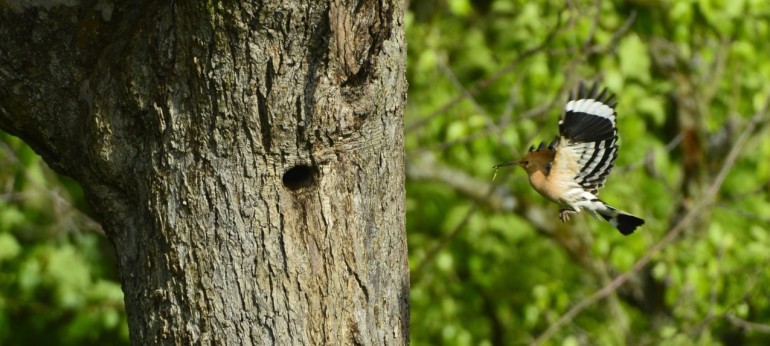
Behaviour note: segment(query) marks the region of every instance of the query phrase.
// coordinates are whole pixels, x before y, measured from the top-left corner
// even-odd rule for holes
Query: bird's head
[[[555,156],[555,148],[556,140],[549,145],[547,145],[543,142],[536,148],[532,145],[528,152],[521,160],[502,163],[495,166],[495,168],[506,166],[516,165],[520,166],[526,170],[529,175],[537,171],[542,171],[547,175],[549,172]]]

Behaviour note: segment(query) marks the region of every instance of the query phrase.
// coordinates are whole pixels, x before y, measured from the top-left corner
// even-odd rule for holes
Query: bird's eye
[[[527,160],[525,160],[524,163],[524,165],[529,165],[529,161]]]

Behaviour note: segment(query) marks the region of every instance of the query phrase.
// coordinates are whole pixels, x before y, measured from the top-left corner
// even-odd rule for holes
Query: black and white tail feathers
[[[644,220],[635,216],[622,211],[620,211],[606,204],[605,205],[605,209],[601,210],[597,210],[598,214],[616,228],[624,235],[628,235],[634,232],[636,228],[644,224]]]

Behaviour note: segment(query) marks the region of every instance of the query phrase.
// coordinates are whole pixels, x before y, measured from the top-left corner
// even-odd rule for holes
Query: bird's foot
[[[561,222],[566,223],[570,218],[570,214],[576,214],[577,212],[573,210],[569,209],[561,209],[559,215]]]

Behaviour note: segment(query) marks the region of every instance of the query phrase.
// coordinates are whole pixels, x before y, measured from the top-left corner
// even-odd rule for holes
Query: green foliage
[[[122,290],[115,276],[108,245],[104,237],[96,233],[95,224],[85,213],[80,188],[68,179],[57,176],[47,168],[33,151],[16,139],[0,132],[0,239],[0,344],[17,345],[37,344],[58,345],[107,344],[113,345],[129,344]]]
[[[749,119],[762,109],[770,93],[770,3],[758,1],[541,1],[506,0],[444,1],[412,2],[407,18],[410,93],[406,117],[407,165],[420,160],[427,150],[438,159],[435,169],[461,172],[488,186],[487,198],[511,192],[518,204],[512,209],[501,209],[465,191],[459,182],[409,177],[407,218],[412,270],[412,342],[416,345],[501,345],[530,343],[575,305],[607,284],[609,280],[632,269],[645,254],[652,254],[652,261],[606,299],[589,305],[546,341],[551,344],[758,345],[770,343],[770,307],[766,293],[770,276],[765,268],[770,264],[770,139],[767,121],[760,121],[718,190],[715,203],[707,205],[678,237],[654,254],[650,252],[688,212],[703,200]],[[556,216],[558,209],[531,190],[521,169],[500,171],[494,184],[492,164],[517,159],[529,145],[553,138],[566,94],[581,80],[597,80],[617,94],[621,148],[616,167],[601,195],[606,202],[646,218],[647,224],[633,235],[625,238],[607,224],[583,215],[561,225]]]

